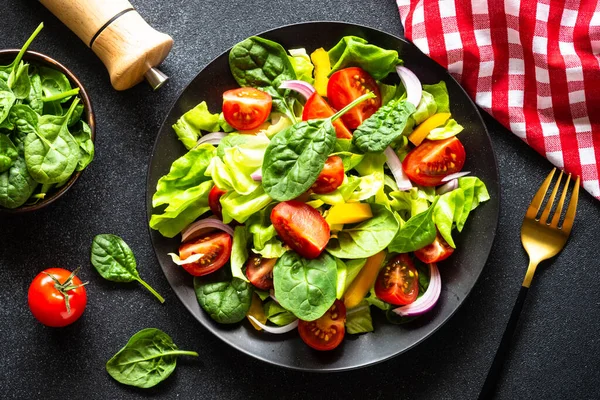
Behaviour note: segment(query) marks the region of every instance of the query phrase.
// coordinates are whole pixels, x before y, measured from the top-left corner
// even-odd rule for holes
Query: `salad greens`
[[[0,207],[13,209],[27,204],[33,204],[45,198],[50,191],[64,185],[76,171],[83,171],[94,159],[94,146],[90,127],[81,119],[84,109],[78,96],[79,88],[73,89],[69,80],[63,73],[48,67],[25,63],[22,59],[29,45],[44,26],[41,23],[24,45],[13,62],[6,66],[0,66]]]
[[[457,135],[464,129],[451,116],[449,93],[444,82],[423,85],[421,98],[416,108],[394,72],[401,62],[396,51],[383,49],[358,37],[346,36],[328,51],[320,49],[309,55],[305,49],[286,49],[279,44],[259,37],[251,37],[234,46],[229,55],[229,65],[236,82],[245,89],[237,94],[256,92],[252,101],[235,103],[239,114],[251,103],[253,107],[268,93],[271,97],[268,109],[259,119],[260,107],[247,113],[245,119],[257,119],[256,129],[249,135],[224,124],[224,120],[234,121],[225,106],[225,115],[210,112],[205,101],[184,114],[173,127],[188,152],[173,162],[169,173],[159,180],[152,201],[151,227],[170,239],[185,231],[185,247],[192,255],[179,258],[185,267],[186,258],[201,270],[207,264],[210,270],[193,279],[198,304],[218,323],[233,324],[251,316],[264,330],[279,334],[298,327],[301,337],[313,348],[324,350],[332,335],[365,333],[375,331],[370,306],[382,310],[393,323],[406,323],[416,317],[401,317],[393,310],[424,296],[432,279],[428,264],[418,261],[427,255],[427,249],[441,252],[427,262],[433,265],[451,254],[457,246],[456,233],[463,229],[472,210],[490,198],[484,183],[475,176],[461,177],[444,186],[442,179],[461,170],[466,155]],[[337,71],[349,80],[365,77],[374,81],[361,93],[342,87],[348,99],[338,112],[308,109],[318,103],[311,82],[322,89]],[[410,300],[395,300],[386,290],[399,292],[410,285],[419,289]],[[217,145],[198,143],[203,133],[227,131]],[[349,137],[345,118],[358,115],[362,121]],[[432,117],[446,124],[431,129],[423,122]],[[214,229],[229,233],[232,238],[217,242]],[[307,109],[323,117],[298,121]],[[436,149],[414,161],[416,150]],[[328,91],[322,100],[325,105],[338,93]],[[29,136],[27,117],[18,123]],[[422,144],[410,135],[418,131]]]
[[[167,379],[175,369],[177,357],[182,355],[199,357],[197,352],[180,350],[166,333],[156,328],[146,328],[133,335],[124,347],[109,360],[106,365],[106,370],[114,379],[123,384],[143,388],[150,388]]]

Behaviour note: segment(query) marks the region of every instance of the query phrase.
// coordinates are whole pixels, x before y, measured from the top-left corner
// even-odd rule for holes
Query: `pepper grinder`
[[[145,78],[155,91],[169,78],[156,68],[167,56],[173,45],[173,40],[169,35],[159,32],[150,26],[139,14],[127,0],[39,0],[47,8],[75,33],[102,61],[108,70],[112,86],[117,90],[125,90],[137,84]]]

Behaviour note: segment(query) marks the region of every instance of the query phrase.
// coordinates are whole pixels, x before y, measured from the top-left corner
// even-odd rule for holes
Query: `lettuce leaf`
[[[226,223],[230,223],[233,219],[240,223],[244,223],[251,215],[259,211],[268,205],[272,200],[265,192],[262,186],[259,186],[255,191],[249,194],[245,195],[240,194],[235,191],[229,191],[222,196],[220,201],[222,206],[223,222]]]
[[[447,139],[458,134],[464,129],[462,125],[458,124],[454,119],[449,119],[444,126],[432,129],[426,138],[430,140],[442,140]]]
[[[297,319],[297,317],[289,311],[284,308],[279,304],[272,300],[265,303],[263,307],[266,316],[268,320],[276,325],[281,326],[287,325]]]
[[[416,110],[412,115],[412,117],[415,121],[417,125],[421,123],[433,115],[437,112],[437,105],[434,96],[426,91],[422,91],[422,97]]]
[[[438,113],[450,113],[449,100],[449,96],[446,85],[444,81],[440,81],[439,83],[431,85],[422,84],[423,90],[433,95],[437,108]]]
[[[267,207],[262,210],[250,216],[246,223],[248,231],[252,236],[253,247],[252,250],[254,253],[259,254],[265,258],[280,258],[287,250],[278,238],[275,230],[270,220],[270,213],[273,207]]]
[[[243,271],[243,267],[248,257],[248,253],[247,249],[249,238],[249,234],[245,226],[236,226],[234,231],[231,255],[230,260],[232,276],[248,282],[247,278]]]
[[[345,322],[346,331],[350,334],[354,334],[365,333],[374,331],[370,309],[370,305],[366,300],[362,300],[359,305],[351,309],[348,309],[346,315],[346,324]]]
[[[290,49],[289,52],[291,56],[288,57],[296,74],[297,79],[305,81],[313,85],[314,81],[313,74],[314,66],[311,61],[309,56],[304,48],[300,48],[298,49]]]
[[[328,53],[332,67],[330,75],[339,70],[347,67],[354,66],[360,67],[366,71],[376,80],[380,80],[384,78],[391,72],[395,71],[395,66],[402,62],[398,57],[397,51],[384,49],[368,43],[365,39],[354,36],[344,36]]]
[[[201,131],[214,132],[219,131],[220,127],[219,123],[220,119],[220,114],[211,114],[205,101],[203,101],[192,109],[182,115],[176,123],[172,126],[180,140],[188,150],[193,148],[201,135]]]

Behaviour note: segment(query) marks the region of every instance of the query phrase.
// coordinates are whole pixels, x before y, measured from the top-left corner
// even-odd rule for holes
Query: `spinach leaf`
[[[194,277],[194,287],[197,299],[200,305],[210,316],[214,320],[219,323],[230,324],[239,322],[244,319],[251,305],[253,289],[250,284],[238,278],[220,279],[201,277]]]
[[[79,146],[68,130],[67,123],[70,116],[79,100],[75,99],[66,115],[62,116],[43,115],[39,118],[38,129],[28,134],[25,140],[25,158],[28,170],[34,179],[38,182],[44,184],[58,183],[64,181],[70,177],[76,169],[79,159]]]
[[[374,203],[371,206],[373,217],[357,225],[345,228],[338,233],[338,238],[332,238],[326,248],[328,252],[338,258],[353,259],[367,258],[381,251],[387,247],[394,238],[398,229],[399,225],[392,212],[382,205]]]
[[[22,157],[18,157],[14,162],[8,171],[3,172],[0,176],[0,206],[12,209],[16,208],[24,204],[32,194],[38,184],[31,176],[28,171],[25,161]]]
[[[382,107],[366,120],[354,131],[353,138],[354,144],[363,152],[383,152],[394,140],[400,136],[406,127],[411,115],[416,109],[413,104],[402,100],[396,100]]]
[[[13,92],[9,88],[7,84],[4,81],[0,80],[0,123],[2,123],[8,116],[10,112],[11,108],[15,102],[16,98]]]
[[[296,75],[293,67],[289,60],[285,50],[280,44],[257,36],[253,36],[233,46],[229,54],[229,63],[232,74],[240,86],[262,87],[266,87],[270,86],[278,89],[282,81],[296,79]]]
[[[14,71],[20,64],[23,56],[27,50],[29,46],[35,38],[44,27],[43,22],[38,25],[38,26],[22,47],[16,57],[11,64],[4,66],[0,66],[0,81],[7,82],[10,78],[10,76]]]
[[[157,328],[146,328],[133,335],[125,346],[106,363],[106,370],[114,379],[123,384],[143,388],[150,388],[168,378],[175,369],[177,357],[183,355],[198,357],[198,352],[179,350],[167,334]]]
[[[91,130],[88,124],[81,120],[81,128],[73,132],[72,134],[79,146],[80,154],[77,166],[75,171],[81,171],[87,167],[92,161],[94,157],[95,153],[95,149],[94,144],[91,138]]]
[[[374,94],[370,92],[361,96],[329,118],[305,121],[300,122],[280,132],[274,136],[266,150],[262,166],[263,177],[262,183],[266,193],[272,198],[279,201],[285,201],[295,198],[306,191],[316,180],[323,168],[326,160],[332,151],[336,142],[336,135],[332,122],[341,116],[356,105],[369,98],[374,98]]]
[[[339,70],[347,67],[354,66],[360,67],[366,71],[376,80],[380,80],[384,78],[391,72],[395,71],[395,66],[402,62],[398,57],[397,51],[393,50],[387,50],[374,45],[368,44],[366,40],[362,38],[354,36],[344,36],[328,53],[332,66],[330,75]]]
[[[264,313],[268,320],[276,325],[281,326],[287,325],[297,319],[296,316],[289,311],[284,308],[279,304],[271,300],[265,303],[263,307]]]
[[[272,100],[272,105],[273,109],[283,114],[293,123],[297,123],[297,118],[294,112],[293,104],[288,101],[289,97],[281,94],[278,90],[271,86],[267,86],[260,89],[266,92],[271,96]],[[287,91],[284,92],[287,93]],[[290,99],[293,100],[293,98]]]
[[[22,100],[28,97],[30,90],[31,85],[29,75],[29,64],[26,64],[21,61],[17,67],[12,71],[7,82],[8,85],[17,99]]]
[[[64,93],[72,90],[71,84],[65,75],[59,71],[51,68],[40,66],[38,69],[38,73],[40,77],[43,91],[45,97],[59,96]],[[65,97],[60,97],[60,102],[63,103],[69,100],[71,97],[70,95]]]
[[[436,236],[436,228],[433,219],[433,214],[438,198],[436,198],[430,207],[426,210],[412,217],[401,227],[389,246],[389,250],[393,252],[406,253],[417,250],[433,242]]]
[[[17,149],[9,137],[5,134],[0,134],[0,173],[7,171],[17,159],[18,155]]]
[[[366,300],[362,300],[357,306],[348,310],[346,314],[346,321],[345,325],[347,333],[354,334],[365,333],[374,331],[370,309],[370,304]]]
[[[72,127],[78,123],[81,119],[81,117],[83,113],[84,108],[83,104],[79,103],[80,104],[77,104],[68,122],[68,127]]]
[[[275,296],[283,307],[290,311],[300,319],[307,321],[316,320],[326,312],[336,299],[336,288],[337,270],[335,260],[324,251],[317,259],[308,260],[303,258],[294,251],[287,251],[276,263],[273,270],[273,277]]]
[[[30,91],[28,96],[25,101],[32,109],[34,111],[39,114],[43,114],[44,103],[42,99],[43,97],[43,93],[40,75],[36,73],[30,76]],[[83,104],[76,106],[83,111]],[[76,113],[74,111],[74,116]]]
[[[247,248],[249,239],[249,233],[245,226],[240,225],[235,227],[232,246],[230,263],[231,267],[232,277],[247,281],[249,281],[243,271],[244,265],[248,257],[248,252]]]
[[[137,270],[137,266],[134,254],[130,248],[124,240],[118,236],[110,234],[99,234],[93,240],[91,250],[91,263],[98,272],[104,279],[115,282],[128,282],[137,281],[147,289],[162,303],[164,303],[164,298],[145,282],[141,278]]]

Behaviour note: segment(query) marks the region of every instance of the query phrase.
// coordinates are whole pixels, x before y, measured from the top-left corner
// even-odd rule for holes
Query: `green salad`
[[[174,161],[168,174],[159,179],[154,197],[150,227],[169,239],[181,234],[182,243],[177,252],[171,253],[174,268],[183,268],[194,277],[194,286],[199,304],[217,323],[234,324],[248,318],[255,328],[273,335],[297,330],[303,341],[316,350],[330,350],[339,346],[346,334],[373,332],[372,312],[383,312],[391,323],[405,323],[434,308],[442,288],[437,263],[451,256],[456,247],[455,237],[461,232],[473,210],[489,198],[484,182],[462,170],[467,156],[459,137],[463,127],[452,118],[449,95],[444,81],[423,84],[412,71],[403,66],[396,50],[383,49],[356,36],[345,36],[331,49],[317,49],[310,54],[304,49],[286,49],[278,43],[255,36],[236,44],[229,53],[230,70],[240,87],[225,91],[221,113],[212,113],[204,101],[180,117],[173,129],[187,152]]]
[[[94,158],[94,147],[91,130],[87,123],[80,118],[85,110],[78,96],[79,88],[73,89],[69,80],[63,73],[43,65],[27,64],[22,59],[28,47],[44,26],[40,24],[10,65],[0,66],[0,207],[12,209],[37,203],[45,198],[47,194],[65,185],[75,172],[84,170]]]

